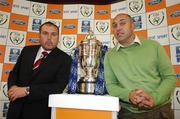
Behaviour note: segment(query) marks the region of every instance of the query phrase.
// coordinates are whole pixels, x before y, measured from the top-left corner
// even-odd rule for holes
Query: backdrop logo
[[[39,38],[29,38],[29,42],[34,43],[39,43]]]
[[[133,12],[137,13],[138,12],[142,9],[143,5],[143,1],[141,0],[134,0],[130,2],[129,3],[129,9]]]
[[[72,48],[75,43],[75,37],[73,36],[64,36],[63,39],[63,45],[67,48],[69,49]]]
[[[176,99],[179,104],[180,104],[180,90],[177,90],[175,96]]]
[[[113,35],[112,42],[115,47],[118,43],[118,42],[114,36]]]
[[[10,40],[14,45],[18,45],[23,42],[24,38],[25,38],[24,34],[14,31],[10,33]]]
[[[75,27],[75,25],[73,24],[66,24],[65,23],[64,28],[69,29],[74,29]]]
[[[8,19],[8,15],[0,13],[0,25],[2,25],[6,23]]]
[[[177,62],[180,62],[180,46],[177,46],[176,49],[176,58]]]
[[[108,10],[98,10],[97,13],[100,14],[108,14]]]
[[[149,14],[148,18],[150,23],[155,26],[156,26],[160,25],[163,21],[165,16],[163,11],[159,12],[157,12]]]
[[[32,30],[35,31],[39,31],[39,28],[42,23],[42,20],[40,19],[33,19],[32,26]]]
[[[0,0],[0,5],[7,6],[9,6],[9,2],[8,4],[7,0]]]
[[[175,26],[171,28],[171,33],[174,39],[178,40],[179,42],[180,40],[180,26]]]
[[[158,4],[163,1],[161,0],[150,0],[148,4],[151,6]]]
[[[25,25],[27,23],[22,20],[17,19],[13,19],[13,21],[12,22],[18,25]]]
[[[12,70],[8,69],[6,71],[5,69],[5,74],[8,75],[9,75],[11,71]]]
[[[7,90],[7,84],[6,82],[3,86],[3,93],[5,97],[8,97]]]
[[[141,29],[142,27],[142,20],[141,16],[134,16],[133,19],[133,21],[136,27],[136,29]]]
[[[45,6],[38,4],[33,4],[32,9],[33,13],[38,16],[41,16],[45,11]]]
[[[49,12],[53,14],[58,14],[62,12],[60,10],[52,9],[54,10],[49,10]]]
[[[20,49],[14,48],[10,48],[9,61],[12,62],[16,62],[20,54]]]
[[[83,15],[81,16],[88,17],[93,13],[93,8],[91,7],[85,6],[81,6],[80,11],[80,13]]]
[[[81,31],[84,32],[89,32],[90,30],[90,21],[86,20],[83,20],[82,23]]]
[[[109,27],[109,23],[107,22],[99,21],[97,22],[96,23],[96,29],[101,33],[103,33],[107,31]]]
[[[178,11],[175,11],[169,15],[172,17],[176,17],[180,16],[180,10],[176,10]]]

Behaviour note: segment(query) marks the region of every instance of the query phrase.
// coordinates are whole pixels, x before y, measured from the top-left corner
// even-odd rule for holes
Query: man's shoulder
[[[61,57],[70,58],[71,58],[70,55],[69,55],[65,52],[58,48],[56,48],[55,47],[54,52],[57,52],[55,53]]]
[[[117,47],[115,45],[115,47],[108,49],[107,53],[105,54],[110,55],[117,51]]]
[[[140,38],[140,42],[145,45],[156,45],[154,46],[159,45],[160,45],[160,43],[154,40],[148,39],[146,39]]]
[[[26,46],[22,49],[36,49],[40,47],[40,45],[32,45],[28,46]]]

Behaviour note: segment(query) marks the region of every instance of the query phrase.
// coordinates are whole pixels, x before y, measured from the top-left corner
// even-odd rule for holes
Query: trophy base
[[[78,82],[77,93],[84,94],[94,94],[94,91],[96,82]]]

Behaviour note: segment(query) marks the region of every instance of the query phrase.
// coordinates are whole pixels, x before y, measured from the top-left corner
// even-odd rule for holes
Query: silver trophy
[[[91,30],[88,35],[85,38],[80,44],[79,57],[80,69],[81,67],[83,74],[84,72],[84,76],[79,79],[77,88],[77,92],[79,93],[90,94],[94,94],[95,84],[96,86],[96,80],[98,72],[99,60],[100,49],[102,45],[102,44],[99,40],[98,41]]]

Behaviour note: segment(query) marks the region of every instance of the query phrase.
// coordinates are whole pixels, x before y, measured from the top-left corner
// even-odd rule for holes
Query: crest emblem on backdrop
[[[81,6],[80,11],[81,14],[85,17],[89,17],[93,12],[93,8],[91,7],[85,6]]]
[[[67,48],[69,49],[73,47],[75,43],[75,37],[73,36],[64,36],[63,39],[63,45]]]
[[[23,42],[24,38],[25,38],[24,34],[14,31],[10,33],[10,40],[14,45],[18,45]]]
[[[32,9],[33,13],[38,16],[41,16],[45,11],[45,6],[38,4],[33,4]]]
[[[130,2],[129,3],[129,8],[132,12],[136,13],[140,11],[142,9],[143,5],[143,1],[141,0],[134,0]]]
[[[179,42],[180,40],[180,25],[176,26],[175,26],[171,28],[171,33],[174,39],[178,40]]]
[[[5,24],[8,19],[8,15],[0,13],[0,25],[1,25]]]
[[[157,26],[161,24],[163,22],[165,15],[163,11],[159,11],[161,12],[157,12],[149,14],[148,18],[150,23],[155,26]]]
[[[3,92],[4,96],[8,98],[7,89],[7,83],[5,83],[2,88],[3,88]]]
[[[180,90],[177,90],[175,94],[175,97],[178,103],[180,104]]]
[[[108,30],[109,26],[109,23],[107,22],[99,21],[97,22],[96,23],[96,28],[100,33],[104,33]]]

